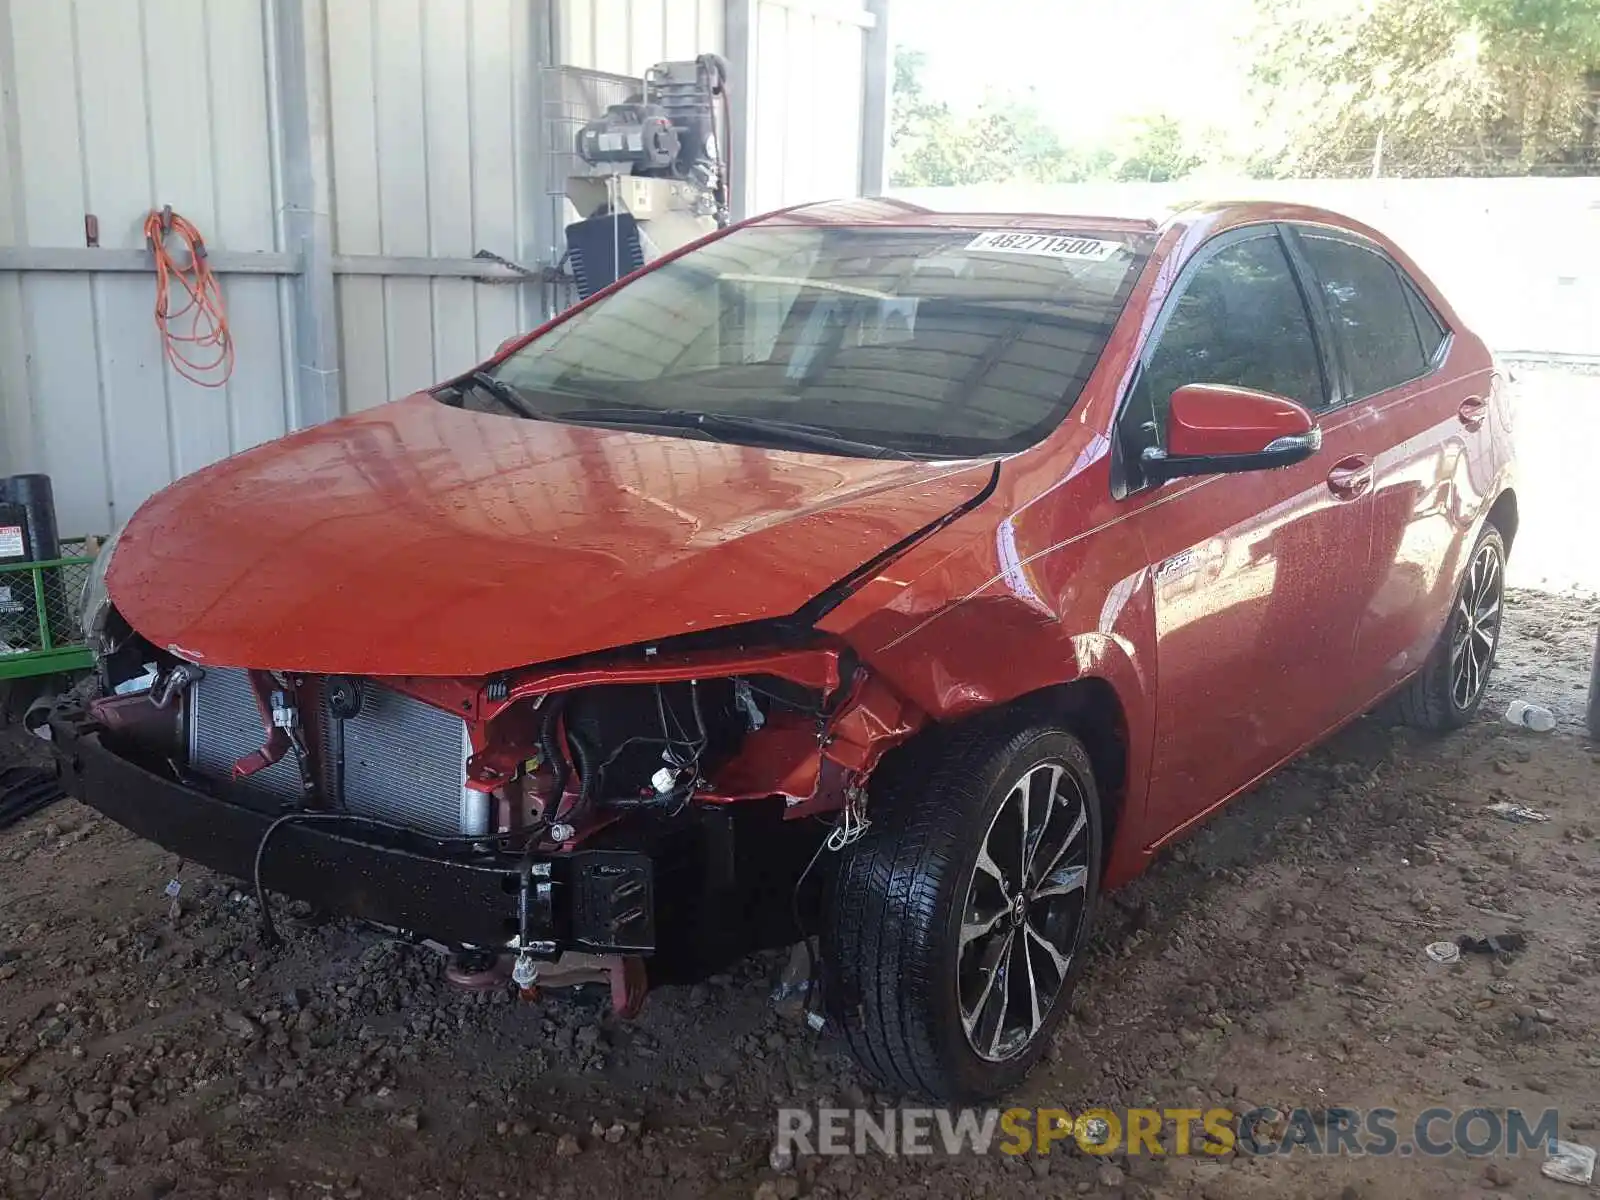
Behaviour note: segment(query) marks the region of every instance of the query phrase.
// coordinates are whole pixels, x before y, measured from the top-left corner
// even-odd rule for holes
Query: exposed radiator
[[[265,738],[262,719],[246,671],[209,668],[188,693],[189,768],[198,775],[221,782],[230,781],[234,762],[262,748]],[[290,804],[298,802],[301,791],[300,771],[292,755],[239,782],[240,788]]]
[[[395,692],[366,683],[361,714],[343,723],[343,802],[351,811],[399,822],[434,833],[449,835],[482,834],[488,827],[488,796],[465,788],[465,763],[471,752],[466,723],[454,715]]]
[[[302,714],[303,724],[322,733],[320,741],[342,761],[320,763],[316,777],[333,785],[338,807],[442,836],[473,836],[488,832],[488,796],[464,788],[465,763],[471,752],[466,723],[455,715],[365,681],[360,715],[342,722],[331,722],[324,712]],[[247,674],[243,670],[209,669],[190,694],[190,765],[197,774],[221,781],[229,780],[234,762],[262,747],[264,730]],[[291,804],[300,793],[299,767],[290,757],[243,781],[247,789]]]

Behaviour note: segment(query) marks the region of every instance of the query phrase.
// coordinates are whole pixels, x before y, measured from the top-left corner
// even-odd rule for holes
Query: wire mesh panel
[[[580,215],[568,205],[566,195],[567,180],[572,177],[594,177],[612,173],[588,163],[576,153],[577,135],[584,125],[603,116],[608,106],[625,103],[644,90],[641,78],[565,66],[548,68],[542,72],[541,89],[544,98],[545,174],[546,200],[552,212],[553,225],[559,240],[561,231]],[[570,277],[551,280],[545,298],[547,311],[553,314],[573,305],[580,296]]]
[[[88,542],[82,539],[61,541],[62,556],[49,562],[0,564],[0,679],[83,669],[93,662],[79,618],[79,600],[95,559]]]
[[[626,103],[631,97],[642,94],[643,84],[639,78],[571,67],[552,67],[543,71],[543,86],[547,156],[546,191],[551,196],[564,198],[567,178],[574,176],[586,177],[610,173],[583,160],[576,152],[577,135],[584,125],[601,117],[609,106]]]

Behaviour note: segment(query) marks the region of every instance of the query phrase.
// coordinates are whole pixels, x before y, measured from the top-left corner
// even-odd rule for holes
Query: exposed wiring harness
[[[543,756],[550,764],[554,777],[551,792],[549,812],[553,814],[558,810],[565,793],[571,769],[567,755],[560,748],[561,718],[567,699],[566,693],[558,693],[549,700],[545,707],[540,726],[539,738]]]
[[[545,709],[539,735],[542,756],[551,763],[554,775],[549,804],[559,805],[574,769],[579,777],[577,799],[561,818],[566,821],[596,801],[606,771],[631,747],[642,744],[663,746],[665,763],[686,778],[670,791],[656,796],[606,798],[605,805],[615,808],[636,808],[686,804],[700,780],[699,765],[711,740],[695,681],[688,686],[697,733],[692,738],[666,701],[661,684],[654,686],[661,737],[642,734],[628,737],[615,745],[604,759],[583,735],[569,729],[561,719],[566,699],[565,693],[554,696]]]
[[[235,363],[235,350],[220,286],[209,265],[204,239],[194,224],[168,207],[151,211],[144,223],[145,240],[155,260],[157,278],[154,316],[167,359],[178,374],[197,385],[210,388],[222,387],[231,376]],[[177,236],[187,250],[188,264],[179,263],[167,246],[169,233]],[[187,299],[174,309],[174,287]],[[187,317],[186,326],[175,325]]]

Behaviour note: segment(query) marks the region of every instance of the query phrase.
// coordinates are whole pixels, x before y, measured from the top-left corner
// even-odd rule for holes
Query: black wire
[[[605,759],[599,765],[599,769],[603,773],[605,769],[612,765],[629,746],[637,744],[649,744],[670,746],[678,744],[670,739],[665,739],[641,735],[627,738]]]
[[[557,745],[556,726],[567,701],[567,693],[558,693],[547,703],[540,727],[540,745],[545,757],[549,760],[554,777],[550,810],[553,814],[560,804],[570,777],[570,767],[566,756]]]
[[[668,726],[667,713],[662,686],[658,682],[653,688],[663,736],[666,740],[669,747],[674,744],[671,731]]]
[[[795,703],[792,699],[783,696],[761,687],[746,679],[745,682],[752,692],[801,715],[814,717],[825,715],[826,707],[820,703],[814,707],[804,707]]]
[[[573,756],[579,776],[579,796],[576,811],[582,812],[594,796],[599,786],[599,771],[595,764],[594,757],[586,740],[580,736],[568,731],[566,739]]]
[[[709,733],[704,719],[696,681],[690,681],[690,689],[691,705],[696,721],[700,739],[693,761],[697,764],[709,743]]]
[[[831,828],[829,834],[824,836],[813,855],[798,877],[791,895],[791,916],[806,952],[808,976],[802,1010],[809,1013],[817,971],[817,959],[811,940],[805,929],[801,916],[800,895],[807,878],[826,849],[832,833]],[[832,827],[839,828],[843,820]]]
[[[658,709],[664,732],[669,739],[669,745],[681,745],[690,748],[695,744],[688,736],[676,714],[664,700],[662,686],[657,683],[656,687]],[[672,729],[668,729],[668,717],[670,713]],[[672,733],[676,729],[676,738]]]

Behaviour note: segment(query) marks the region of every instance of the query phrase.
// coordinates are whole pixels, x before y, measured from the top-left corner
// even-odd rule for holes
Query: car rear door
[[[1476,501],[1463,504],[1459,484],[1468,442],[1486,419],[1491,378],[1486,364],[1452,362],[1450,333],[1414,281],[1378,246],[1351,232],[1299,226],[1290,235],[1327,314],[1349,407],[1365,431],[1374,490],[1372,548],[1360,580],[1359,614],[1354,657],[1362,708],[1419,668],[1439,637],[1455,587],[1453,563],[1478,508]]]
[[[1185,825],[1321,733],[1348,712],[1359,580],[1366,570],[1370,536],[1369,485],[1345,468],[1370,450],[1366,433],[1350,413],[1336,411],[1341,395],[1325,353],[1326,336],[1290,263],[1285,240],[1274,225],[1231,230],[1205,245],[1186,267],[1155,328],[1118,421],[1117,473],[1149,563],[1156,622],[1156,717],[1148,807],[1152,828],[1162,833]],[[1137,468],[1144,447],[1161,444],[1172,390],[1187,383],[1233,384],[1284,395],[1325,416],[1323,450],[1293,467],[1144,485]]]

